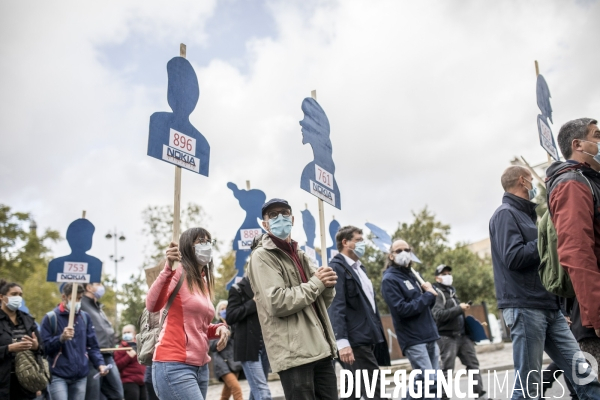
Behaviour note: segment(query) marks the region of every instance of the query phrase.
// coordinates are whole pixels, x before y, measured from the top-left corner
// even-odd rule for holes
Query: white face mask
[[[203,266],[207,265],[212,259],[212,244],[208,243],[204,244],[199,243],[194,246],[195,252],[196,257],[199,263]]]
[[[412,259],[410,252],[404,251],[400,253],[395,255],[394,260],[395,264],[396,264],[403,267],[407,267],[410,263]]]
[[[441,280],[441,284],[448,286],[451,286],[453,282],[453,278],[452,275],[442,275],[440,276]]]
[[[21,307],[22,303],[22,297],[20,296],[13,296],[9,297],[7,296],[6,295],[7,299],[6,305],[9,310],[14,311],[15,311]]]

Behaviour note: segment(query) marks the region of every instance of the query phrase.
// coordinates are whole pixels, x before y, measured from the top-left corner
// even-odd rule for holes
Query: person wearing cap
[[[439,368],[439,349],[436,342],[439,338],[437,328],[431,310],[435,303],[438,294],[429,282],[420,283],[412,268],[415,258],[408,243],[403,240],[397,240],[392,243],[387,259],[387,266],[383,273],[381,288],[382,295],[389,308],[398,342],[402,352],[409,360],[413,370],[429,371],[430,381],[436,382],[436,372]],[[437,393],[437,385],[435,384],[426,389],[431,393]],[[417,379],[424,380],[423,374]]]
[[[337,355],[336,341],[327,312],[328,308],[335,296],[336,274],[330,267],[316,268],[311,258],[298,248],[298,243],[290,238],[294,221],[291,205],[284,199],[271,199],[262,206],[263,226],[267,233],[255,238],[248,265],[248,277],[253,290],[265,346],[272,370],[279,374],[286,399],[300,400],[317,398],[327,400],[338,398],[337,381],[332,361]]]
[[[354,226],[346,226],[339,229],[335,237],[338,254],[330,261],[330,265],[339,277],[335,287],[336,295],[328,311],[336,338],[341,363],[344,369],[350,370],[354,376],[355,370],[365,370],[369,372],[369,383],[373,377],[373,371],[379,370],[379,365],[374,353],[375,345],[384,342],[384,333],[377,306],[373,286],[366,273],[365,267],[361,264],[360,259],[365,253],[366,244],[363,238],[362,230]],[[375,393],[373,399],[380,399],[380,382],[378,378],[375,382]],[[365,380],[361,378],[361,393],[365,394]],[[357,389],[354,385],[351,398],[355,398]]]
[[[479,370],[479,365],[473,341],[467,336],[464,311],[470,308],[469,304],[460,302],[453,286],[452,267],[443,264],[436,267],[434,287],[438,294],[432,313],[438,328],[440,338],[437,342],[440,350],[441,368],[448,379],[454,378],[448,375],[454,368],[457,355],[467,370]],[[483,388],[481,376],[478,372],[473,378],[478,381],[473,391],[481,397],[486,393]],[[452,398],[448,394],[444,393],[443,399]]]

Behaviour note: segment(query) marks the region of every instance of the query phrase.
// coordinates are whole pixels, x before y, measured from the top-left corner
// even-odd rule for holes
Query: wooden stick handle
[[[79,283],[73,283],[71,296],[70,307],[68,326],[69,328],[73,328],[75,315],[75,306],[77,297],[78,287]]]
[[[422,278],[418,272],[411,267],[411,270],[414,275],[421,285],[423,285],[425,282]]]
[[[101,347],[100,352],[109,352],[122,351],[126,351],[133,350],[133,348],[131,347],[121,347],[117,348],[102,348]]]

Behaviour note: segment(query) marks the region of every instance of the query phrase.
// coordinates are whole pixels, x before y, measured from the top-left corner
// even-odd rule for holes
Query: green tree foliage
[[[136,329],[139,333],[138,319],[142,313],[145,307],[145,297],[147,290],[145,278],[140,274],[137,275],[133,274],[130,277],[129,282],[122,285],[118,295],[119,303],[124,307],[120,317],[120,328],[121,328],[128,324],[136,325]]]
[[[48,260],[49,249],[43,243],[48,240],[55,242],[59,240],[60,236],[58,232],[48,228],[41,236],[37,235],[36,227],[29,213],[19,212],[12,212],[9,206],[0,204],[0,276],[7,280],[23,283],[34,271],[37,264],[47,262]],[[24,225],[29,225],[30,229],[26,230]]]
[[[21,283],[24,293],[24,299],[30,312],[39,322],[45,313],[51,310],[61,301],[57,283],[46,282],[48,261],[50,261],[50,252],[45,242],[57,242],[60,238],[59,232],[49,229],[45,230],[42,235],[38,237],[36,225],[29,213],[21,212],[13,212],[9,206],[0,204],[0,277],[6,280]],[[24,228],[27,224],[29,229]]]
[[[424,276],[433,276],[432,270],[435,266],[435,258],[448,250],[448,236],[450,233],[450,226],[435,219],[435,215],[426,208],[417,213],[412,212],[414,219],[411,224],[404,222],[399,224],[399,226],[392,236],[392,240],[402,239],[410,245],[413,251],[422,262],[421,264],[415,263],[414,268]]]
[[[116,331],[118,326],[116,318],[117,310],[117,294],[115,291],[115,280],[114,278],[103,273],[102,279],[102,283],[105,288],[105,293],[99,301],[102,305],[104,312]]]
[[[215,293],[214,298],[215,302],[224,299],[228,299],[228,291],[226,287],[227,283],[237,274],[237,270],[235,267],[235,251],[231,250],[222,257],[219,264],[215,266],[216,271],[215,286]]]

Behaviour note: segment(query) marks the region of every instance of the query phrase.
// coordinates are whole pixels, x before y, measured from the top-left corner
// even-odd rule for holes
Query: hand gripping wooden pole
[[[322,266],[328,266],[327,251],[326,240],[325,221],[324,212],[324,201],[318,197],[319,222],[320,230],[320,250],[322,262]],[[316,90],[311,90],[311,97],[316,100],[317,99]]]

